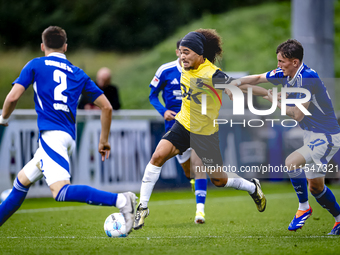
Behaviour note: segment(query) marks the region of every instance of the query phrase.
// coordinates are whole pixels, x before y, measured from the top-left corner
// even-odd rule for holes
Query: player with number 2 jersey
[[[38,115],[39,141],[39,147],[33,157],[18,174],[14,182],[12,191],[5,201],[0,205],[0,227],[20,207],[24,200],[31,184],[44,177],[50,189],[55,200],[60,202],[69,201],[86,203],[94,205],[116,206],[124,216],[127,227],[127,233],[131,230],[134,218],[134,211],[136,196],[130,192],[116,194],[99,190],[86,185],[75,185],[70,183],[70,174],[69,159],[75,147],[75,128],[77,104],[80,94],[86,94],[101,110],[101,130],[98,149],[103,161],[110,156],[110,145],[108,141],[112,116],[112,109],[111,105],[103,93],[80,68],[72,65],[66,58],[65,53],[67,49],[65,29],[55,26],[50,26],[43,31],[41,49],[45,53],[44,57],[36,58],[28,62],[17,79],[13,82],[13,86],[6,98],[3,107],[2,115],[0,115],[0,125],[8,126],[9,118],[15,107],[17,102],[28,87],[32,84],[34,89],[35,108]]]

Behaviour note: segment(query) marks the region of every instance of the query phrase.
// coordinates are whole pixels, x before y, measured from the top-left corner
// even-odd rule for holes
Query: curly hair
[[[215,63],[215,62],[218,57],[222,57],[223,50],[222,49],[222,39],[215,29],[203,29],[201,28],[195,31],[196,32],[200,33],[205,36],[206,40],[204,47],[204,50],[203,57],[208,59],[210,62]]]

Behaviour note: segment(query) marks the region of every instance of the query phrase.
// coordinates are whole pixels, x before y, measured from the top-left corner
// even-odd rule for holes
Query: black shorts
[[[187,130],[176,120],[175,124],[172,127],[162,138],[169,141],[179,150],[181,154],[189,148],[194,149],[197,154],[201,159],[205,166],[222,166],[223,162],[220,150],[219,143],[219,137],[217,132],[211,135],[200,135],[192,133]]]

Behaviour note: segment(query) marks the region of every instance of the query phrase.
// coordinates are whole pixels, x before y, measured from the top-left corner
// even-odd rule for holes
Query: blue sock
[[[66,185],[61,188],[55,200],[58,201],[81,202],[93,205],[116,206],[116,203],[118,194],[99,190],[85,185]]]
[[[297,170],[288,172],[289,177],[298,197],[300,203],[304,203],[304,202],[308,201],[308,196],[307,181],[306,176],[304,170],[298,169]]]
[[[328,210],[334,217],[338,216],[340,213],[340,207],[336,200],[336,199],[331,190],[326,186],[324,186],[324,190],[320,193],[315,195],[312,194],[316,199],[319,204],[324,208]]]
[[[0,208],[0,226],[2,226],[11,215],[19,209],[25,198],[30,187],[26,187],[20,183],[20,182],[17,177],[13,183],[13,187],[11,192],[4,202],[1,203]]]
[[[207,187],[207,179],[196,179],[195,182],[195,188],[196,202],[197,204],[202,203],[200,204],[205,204],[206,195]]]

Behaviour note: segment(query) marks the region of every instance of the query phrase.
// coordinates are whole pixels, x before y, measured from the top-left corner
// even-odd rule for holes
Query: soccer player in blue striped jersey
[[[182,96],[180,83],[182,68],[179,57],[180,57],[179,47],[181,40],[177,40],[176,54],[178,58],[177,60],[164,64],[160,66],[150,84],[151,91],[149,97],[150,102],[165,120],[165,132],[168,132],[175,122],[175,116],[180,111],[182,102]],[[196,213],[195,220],[195,224],[200,224],[205,223],[205,216],[204,209],[207,187],[207,181],[206,174],[202,172],[195,172],[194,170],[196,165],[198,166],[203,164],[195,152],[195,151],[189,148],[181,155],[176,155],[177,160],[181,165],[187,178],[191,180],[191,176],[195,176]],[[162,92],[162,96],[165,106],[160,102],[158,97],[160,92]]]
[[[312,215],[312,209],[309,204],[308,199],[307,182],[310,191],[320,205],[331,213],[335,220],[335,225],[329,234],[334,235],[340,235],[340,207],[335,197],[332,192],[325,184],[325,175],[327,171],[327,164],[340,147],[340,129],[334,111],[330,97],[323,83],[316,72],[303,63],[303,47],[298,41],[290,39],[278,46],[276,51],[278,63],[278,68],[262,74],[243,77],[233,82],[233,85],[238,86],[245,84],[256,84],[270,82],[275,85],[281,84],[285,87],[300,88],[308,90],[311,95],[311,99],[307,102],[302,104],[312,115],[305,115],[297,106],[293,105],[287,106],[286,110],[286,114],[298,122],[304,133],[304,145],[300,148],[289,155],[286,160],[285,164],[289,170],[288,174],[299,200],[299,205],[298,210],[290,224],[288,230],[293,231],[302,228],[306,220]],[[302,93],[290,93],[286,95],[281,95],[279,97],[285,96],[289,99],[303,98],[306,96]],[[270,92],[267,99],[272,102],[273,98],[272,92]],[[278,107],[281,108],[281,102],[278,102]]]
[[[25,198],[31,184],[44,177],[56,201],[71,201],[87,203],[93,205],[116,206],[124,216],[129,231],[131,230],[134,218],[134,211],[136,196],[130,192],[116,194],[99,190],[83,185],[71,185],[70,180],[69,157],[75,147],[75,129],[77,102],[81,94],[86,95],[101,109],[101,122],[102,126],[98,149],[103,161],[110,156],[110,145],[108,141],[111,123],[112,107],[103,93],[85,73],[66,59],[65,53],[67,49],[67,38],[66,33],[62,28],[55,26],[50,26],[43,31],[41,49],[45,53],[44,57],[36,58],[28,62],[22,70],[19,77],[13,82],[13,86],[5,100],[0,118],[0,125],[8,126],[9,117],[14,110],[17,102],[28,87],[33,84],[35,107],[38,117],[37,121],[39,130],[39,146],[32,160],[28,162],[20,172],[14,182],[12,191],[5,201],[0,205],[0,227],[20,207]]]

